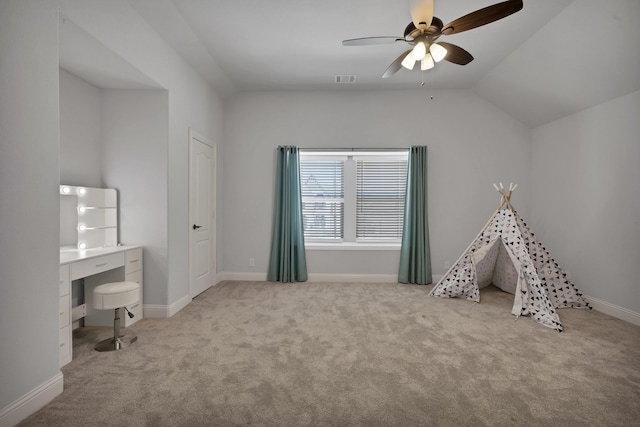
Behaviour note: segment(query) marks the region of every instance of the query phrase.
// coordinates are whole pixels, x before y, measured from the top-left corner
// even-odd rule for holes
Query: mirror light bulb
[[[69,194],[70,192],[70,188],[66,186],[63,186],[61,190],[62,194]]]
[[[81,249],[85,249],[86,248],[86,244],[84,242],[80,242],[78,246],[80,250]]]
[[[447,54],[447,49],[442,46],[436,43],[434,43],[430,46],[429,50],[434,61],[438,62],[445,58]]]
[[[86,226],[84,224],[80,224],[78,227],[79,232],[80,231],[84,231],[86,230]]]
[[[78,212],[80,213],[84,213],[86,210],[87,209],[83,206],[79,206],[78,208]]]
[[[78,188],[78,194],[80,195],[84,195],[86,193],[86,189],[84,188]]]
[[[412,56],[415,61],[419,61],[423,59],[427,51],[424,42],[420,41],[422,42],[417,43],[413,49],[411,53]]]

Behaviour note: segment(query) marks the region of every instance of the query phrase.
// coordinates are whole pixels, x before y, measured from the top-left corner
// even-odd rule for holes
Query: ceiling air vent
[[[356,75],[336,75],[335,78],[335,83],[355,83],[356,79]]]

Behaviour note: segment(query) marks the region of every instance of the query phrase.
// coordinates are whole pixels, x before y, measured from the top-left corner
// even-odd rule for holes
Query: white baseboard
[[[267,273],[257,273],[235,272],[225,272],[221,273],[218,273],[217,277],[218,283],[225,280],[240,281],[267,281]]]
[[[592,305],[593,309],[625,321],[636,325],[640,326],[640,313],[627,309],[587,295],[583,295],[591,305]]]
[[[338,282],[351,283],[361,282],[370,283],[397,283],[397,274],[312,274],[308,275],[308,282],[323,282],[340,283]],[[218,273],[218,281],[228,280],[241,281],[267,281],[267,273],[251,273],[230,272],[226,273]],[[436,283],[443,275],[433,275],[433,283]]]
[[[169,317],[173,316],[189,304],[192,300],[191,296],[189,294],[185,295],[181,298],[173,303],[169,305]]]
[[[189,295],[186,295],[169,305],[161,305],[143,304],[143,314],[144,318],[167,318],[171,317],[188,305],[192,300]]]
[[[161,305],[143,304],[143,318],[169,318],[169,306],[165,305]]]
[[[41,384],[1,410],[0,411],[0,427],[7,427],[14,426],[49,403],[57,396],[63,392],[63,376],[62,372],[58,372],[55,376]]]
[[[351,283],[358,282],[383,283],[397,283],[397,275],[355,274],[308,274],[308,282],[329,282],[333,283],[340,282],[347,282]],[[252,273],[232,272],[230,273],[218,273],[218,280],[249,281],[267,281],[267,273]]]
[[[308,274],[308,282],[325,282],[334,283],[338,282],[351,283],[397,283],[398,279],[397,274],[392,275],[364,274],[334,274],[319,273],[315,274]]]

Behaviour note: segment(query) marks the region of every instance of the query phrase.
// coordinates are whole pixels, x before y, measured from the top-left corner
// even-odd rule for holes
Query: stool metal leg
[[[119,308],[115,308],[114,329],[114,333],[113,337],[102,341],[95,345],[94,350],[102,352],[113,351],[122,349],[131,344],[137,341],[137,336],[131,337],[125,337],[120,335],[120,325]]]

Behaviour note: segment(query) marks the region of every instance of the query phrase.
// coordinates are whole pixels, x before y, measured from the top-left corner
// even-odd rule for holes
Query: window
[[[313,240],[338,241],[343,239],[344,233],[344,159],[318,159],[302,160],[305,156],[301,156],[300,169],[303,218],[305,239]]]
[[[357,244],[370,243],[400,243],[402,235],[408,151],[337,151],[333,152],[304,150],[300,156],[300,167],[302,202],[305,241],[309,243],[353,243]]]

